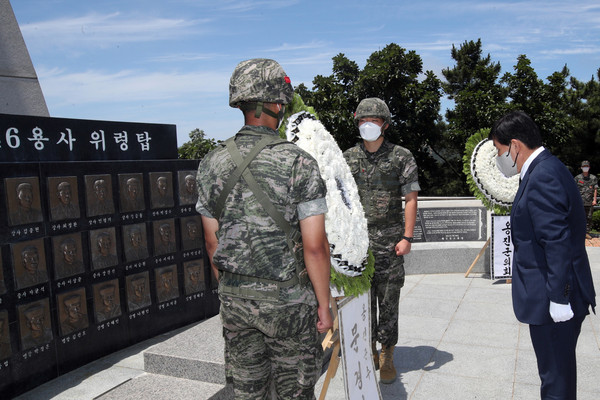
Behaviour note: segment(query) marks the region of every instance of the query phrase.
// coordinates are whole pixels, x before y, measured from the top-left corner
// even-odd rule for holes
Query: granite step
[[[163,375],[216,384],[225,385],[224,348],[224,341],[222,335],[222,327],[219,315],[201,322],[148,349],[144,353],[144,369],[146,373]]]
[[[145,400],[149,399],[156,400],[171,400],[175,399],[182,400],[228,400],[233,398],[233,393],[230,387],[222,385],[163,375],[145,373],[122,384],[99,396],[94,398],[94,400],[111,400],[136,399]]]

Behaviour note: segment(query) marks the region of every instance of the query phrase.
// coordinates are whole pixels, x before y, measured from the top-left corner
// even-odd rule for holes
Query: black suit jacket
[[[520,185],[512,206],[511,215],[512,237],[514,246],[512,295],[514,312],[519,321],[530,324],[539,325],[553,322],[549,313],[549,301],[564,304],[570,303],[576,316],[589,314],[589,306],[595,307],[595,294],[589,262],[585,247],[586,221],[582,199],[572,176],[564,165],[548,151],[544,150],[532,162]]]

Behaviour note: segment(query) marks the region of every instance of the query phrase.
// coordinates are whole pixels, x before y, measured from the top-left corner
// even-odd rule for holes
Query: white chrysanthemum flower
[[[471,174],[477,186],[490,202],[496,205],[505,206],[511,206],[519,186],[519,175],[508,178],[504,176],[496,166],[497,150],[494,146],[492,140],[484,139],[474,149],[471,159]]]
[[[321,175],[326,184],[327,190],[326,200],[328,207],[328,211],[325,217],[325,226],[327,235],[331,248],[331,259],[332,265],[336,271],[349,276],[358,276],[365,270],[369,243],[368,238],[367,221],[359,199],[358,190],[350,170],[337,143],[321,123],[310,114],[305,112],[293,114],[289,119],[286,134],[288,140],[293,142],[314,157],[318,163]]]

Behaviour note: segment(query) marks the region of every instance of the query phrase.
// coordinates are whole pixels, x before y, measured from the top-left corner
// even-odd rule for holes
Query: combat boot
[[[380,366],[379,365],[379,357],[376,346],[376,342],[372,342],[372,354],[375,370],[378,370]]]
[[[394,353],[394,346],[387,346],[383,345],[380,356],[380,379],[381,383],[387,384],[391,384],[396,380],[396,376],[397,372],[394,366],[394,361],[393,357]]]

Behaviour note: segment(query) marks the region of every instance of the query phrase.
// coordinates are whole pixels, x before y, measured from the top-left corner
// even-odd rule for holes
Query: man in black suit
[[[561,162],[542,146],[542,140],[537,126],[525,112],[514,111],[497,120],[489,135],[498,151],[497,166],[506,177],[520,173],[521,181],[511,209],[512,238],[514,247],[512,293],[514,313],[519,321],[529,324],[532,343],[535,351],[541,383],[541,399],[575,399],[577,386],[576,379],[576,346],[582,323],[589,311],[589,306],[595,307],[595,295],[589,262],[585,247],[586,221],[582,199],[571,174]]]

